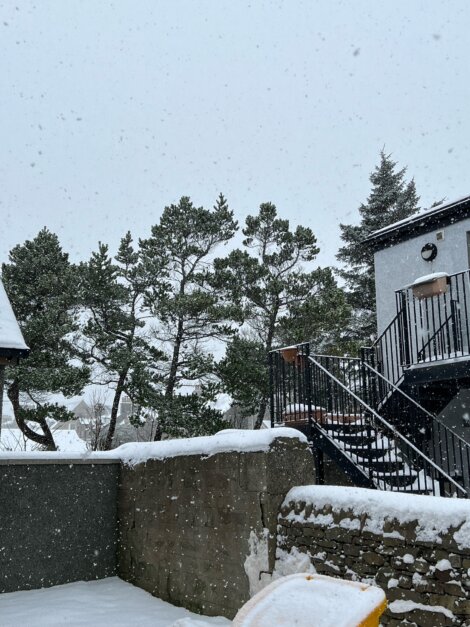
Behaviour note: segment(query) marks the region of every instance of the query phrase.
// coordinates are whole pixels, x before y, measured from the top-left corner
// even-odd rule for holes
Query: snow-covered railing
[[[328,392],[335,401],[335,410],[328,426],[318,426],[331,437],[342,438],[337,429],[342,427],[343,433],[344,453],[349,456],[368,473],[373,484],[379,489],[397,491],[421,492],[435,495],[467,497],[467,490],[439,465],[424,453],[400,431],[366,402],[368,381],[363,372],[358,374],[364,376],[361,397],[359,391],[350,388],[327,369],[325,362],[315,356],[308,356],[312,366],[313,400],[316,405],[319,401],[317,394],[323,395]],[[345,416],[354,416],[354,435],[348,434],[345,440]],[[346,362],[349,358],[329,358]]]
[[[414,399],[372,367],[368,362],[364,361],[367,378],[367,386],[369,401],[372,405],[383,417],[387,419],[442,469],[463,487],[470,497],[470,444],[453,431],[437,417],[423,407]]]
[[[422,364],[470,356],[470,269],[455,274],[437,273],[416,279],[412,284],[396,292],[397,302],[397,311],[401,312],[403,323],[403,332],[400,338],[402,361],[402,365]]]
[[[310,354],[309,343],[298,345],[294,352],[285,355],[282,350],[271,353],[272,402],[271,407],[273,425],[286,423],[305,431],[317,450],[318,476],[322,479],[322,454],[327,453],[357,485],[385,490],[468,498],[470,479],[462,469],[468,467],[470,460],[470,448],[454,438],[449,430],[433,424],[433,416],[404,394],[365,361],[364,356],[360,359]],[[399,408],[395,403],[385,411],[382,400],[394,394],[398,393]],[[384,394],[384,381],[388,387]]]

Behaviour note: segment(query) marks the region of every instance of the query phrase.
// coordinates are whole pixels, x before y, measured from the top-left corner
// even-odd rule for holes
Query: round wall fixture
[[[422,247],[421,252],[421,256],[423,260],[427,261],[431,261],[435,259],[437,255],[437,246],[433,243],[427,243]]]

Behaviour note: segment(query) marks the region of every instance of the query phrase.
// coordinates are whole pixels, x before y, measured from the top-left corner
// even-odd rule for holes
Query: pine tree
[[[174,438],[196,437],[215,434],[227,426],[222,417],[222,413],[211,406],[212,397],[203,390],[202,394],[193,393],[188,395],[176,394],[171,398],[162,398],[158,414],[159,428],[167,436]]]
[[[145,298],[156,320],[154,336],[159,346],[168,356],[168,365],[164,377],[164,402],[168,404],[168,411],[162,406],[161,413],[167,417],[174,415],[175,397],[180,391],[181,383],[201,382],[211,374],[214,368],[214,362],[211,350],[215,341],[231,333],[230,321],[233,307],[221,305],[219,297],[211,282],[211,259],[217,247],[228,242],[233,236],[238,226],[225,199],[221,194],[212,210],[194,206],[189,197],[182,197],[177,205],[171,205],[165,208],[158,224],[153,226],[151,238],[141,241],[143,260],[146,271],[148,286]],[[161,437],[163,428],[170,429],[168,420],[162,420],[162,428],[157,430],[156,439]],[[191,409],[194,415],[196,402],[192,402]]]
[[[48,450],[57,449],[47,419],[66,421],[75,417],[61,404],[48,402],[49,394],[58,393],[68,396],[79,394],[90,378],[88,367],[73,364],[72,360],[76,355],[71,338],[78,328],[77,269],[69,262],[67,254],[63,252],[56,235],[43,228],[35,238],[13,248],[9,256],[10,263],[2,265],[2,278],[26,342],[31,350],[30,356],[13,369],[7,369],[7,392],[18,426],[25,436]],[[37,425],[43,433],[36,430]]]
[[[133,247],[129,231],[121,241],[118,252],[113,261],[109,254],[107,245],[100,243],[98,251],[93,253],[90,260],[80,266],[81,294],[86,320],[77,339],[82,357],[94,370],[94,383],[113,387],[110,422],[102,448],[109,451],[113,442],[121,397],[124,392],[139,406],[149,405],[158,393],[159,377],[158,368],[163,357],[162,353],[151,345],[145,323],[151,315],[144,305],[144,296],[147,285],[138,253]]]
[[[302,264],[313,262],[319,250],[313,232],[308,228],[299,225],[295,230],[290,230],[289,221],[278,218],[276,207],[271,203],[262,203],[258,215],[247,217],[244,233],[243,249],[233,251],[225,258],[215,259],[215,280],[220,293],[228,301],[237,305],[250,332],[249,337],[235,338],[229,347],[226,356],[220,365],[219,372],[225,387],[246,408],[251,409],[255,403],[257,416],[254,428],[260,428],[266,411],[269,395],[267,362],[269,353],[276,342],[286,338],[298,339],[300,327],[295,327],[298,312],[314,311],[314,302],[328,281],[336,292],[337,288],[329,270],[318,269],[306,270]],[[256,378],[251,380],[251,390],[244,389],[250,384],[246,376],[247,371],[256,373]],[[318,342],[321,323],[318,319],[319,326],[316,332]],[[242,354],[249,358],[248,363],[242,358]],[[309,332],[313,332],[313,325],[309,325]],[[334,317],[334,312],[329,312],[329,318]],[[324,328],[330,323],[323,321]],[[308,332],[306,327],[301,331]]]
[[[217,374],[221,382],[222,389],[230,395],[234,400],[242,418],[256,414],[265,397],[269,397],[269,379],[266,368],[266,350],[264,344],[253,334],[245,332],[234,336],[228,343],[225,355],[217,366]]]
[[[349,344],[345,330],[349,325],[351,317],[351,308],[348,303],[345,291],[337,285],[336,279],[331,268],[317,268],[314,275],[316,280],[314,284],[310,286],[308,294],[297,300],[292,300],[289,304],[287,314],[280,319],[278,333],[280,344],[285,345],[297,344],[308,341],[312,352],[327,354],[340,354],[348,352]]]
[[[341,224],[341,238],[344,244],[339,250],[336,258],[346,266],[339,274],[345,280],[348,293],[348,300],[354,310],[354,316],[350,330],[350,338],[358,343],[369,344],[376,333],[376,315],[373,253],[362,242],[375,231],[412,215],[419,210],[419,200],[413,179],[407,183],[405,179],[407,168],[397,169],[397,164],[383,150],[380,154],[380,163],[370,176],[372,189],[366,203],[359,206],[360,222],[357,226]]]

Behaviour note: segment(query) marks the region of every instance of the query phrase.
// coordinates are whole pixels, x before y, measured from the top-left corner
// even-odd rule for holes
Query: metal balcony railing
[[[403,329],[403,349],[402,353],[403,359],[402,364],[406,366],[413,364],[452,359],[470,355],[470,322],[469,318],[470,310],[470,270],[447,276],[445,286],[442,292],[429,297],[417,296],[414,286],[396,292],[397,304],[397,311],[401,312]]]
[[[470,489],[468,470],[470,463],[470,447],[414,401],[405,395],[367,360],[364,351],[361,359],[315,355],[311,355],[309,343],[273,351],[270,357],[271,385],[271,413],[272,425],[283,424],[304,430],[316,447],[322,449],[342,467],[357,469],[358,485],[367,485],[378,489],[448,496],[468,497]],[[387,406],[387,401],[393,398],[393,403]]]

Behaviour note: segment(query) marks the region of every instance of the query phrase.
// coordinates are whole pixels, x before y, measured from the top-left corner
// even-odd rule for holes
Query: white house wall
[[[396,315],[395,291],[411,283],[418,277],[436,272],[445,272],[452,274],[468,269],[467,233],[470,229],[470,219],[466,219],[441,229],[426,233],[376,252],[374,258],[377,307],[378,333],[380,334]],[[438,251],[436,258],[430,262],[424,261],[421,257],[421,249],[428,242],[436,244]],[[444,234],[444,240],[436,241],[436,234],[441,230]]]

